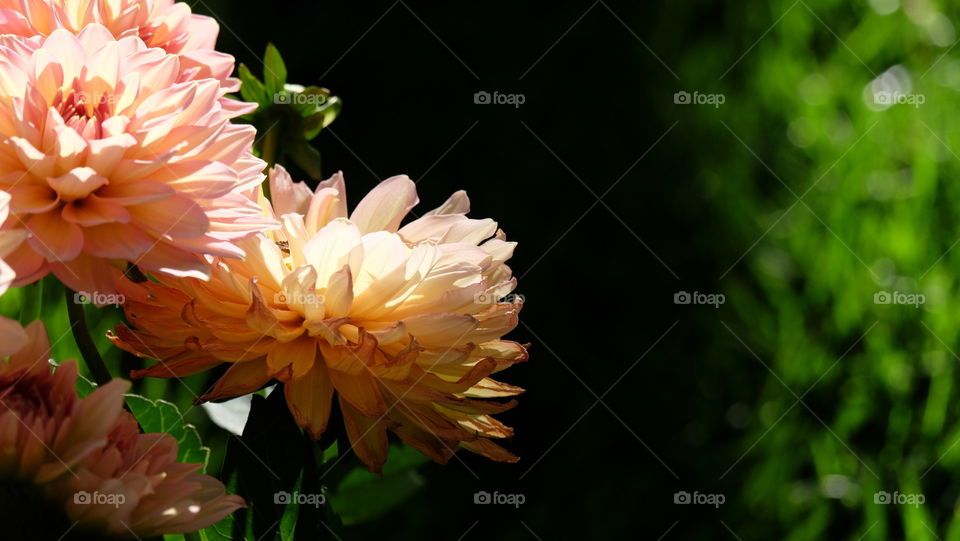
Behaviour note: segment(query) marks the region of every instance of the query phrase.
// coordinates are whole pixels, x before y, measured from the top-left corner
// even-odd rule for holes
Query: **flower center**
[[[79,90],[72,90],[62,101],[58,107],[58,111],[66,124],[82,136],[88,139],[98,139],[102,137],[101,123],[112,115],[111,106],[113,95],[104,93],[98,93]]]

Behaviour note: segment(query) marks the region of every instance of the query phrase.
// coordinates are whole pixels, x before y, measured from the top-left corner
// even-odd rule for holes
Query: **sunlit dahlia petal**
[[[522,302],[501,302],[517,285],[506,262],[516,244],[507,242],[494,221],[468,219],[469,199],[459,191],[434,212],[400,226],[417,200],[414,184],[408,177],[392,177],[373,190],[348,217],[342,174],[334,177],[310,191],[279,167],[271,171],[272,206],[261,194],[255,194],[264,214],[280,218],[283,227],[240,242],[247,258],[236,260],[209,257],[210,280],[163,278],[161,284],[125,285],[142,290],[125,308],[133,329],[120,325],[111,338],[117,345],[140,356],[158,358],[161,362],[132,375],[166,377],[203,367],[207,361],[185,355],[201,353],[232,366],[203,400],[220,400],[256,391],[275,379],[283,382],[286,401],[296,423],[318,439],[328,428],[335,393],[352,446],[371,471],[380,471],[386,459],[388,429],[437,462],[445,462],[461,447],[498,461],[514,462],[518,459],[488,438],[510,438],[513,431],[491,416],[515,405],[492,400],[517,395],[524,390],[489,379],[491,374],[527,359],[526,347],[500,339],[517,325]]]
[[[180,78],[177,73],[182,58],[148,45],[136,35],[116,40],[114,29],[87,23],[76,36],[58,25],[31,39],[0,37],[0,46],[9,52],[0,64],[0,190],[9,193],[10,217],[3,221],[2,230],[22,230],[33,255],[18,249],[5,258],[17,274],[16,285],[22,285],[53,271],[73,289],[112,293],[113,280],[91,280],[94,271],[106,271],[105,261],[120,269],[126,260],[154,272],[204,278],[208,274],[197,253],[235,257],[243,255],[236,242],[277,223],[244,193],[260,183],[264,164],[249,153],[255,130],[249,126],[233,126],[221,100],[225,92],[216,78]],[[182,6],[172,20],[185,20]],[[168,33],[165,22],[152,29]]]
[[[351,221],[364,233],[383,231],[395,232],[403,218],[419,202],[414,182],[404,175],[391,178],[381,183],[360,202],[350,217]]]

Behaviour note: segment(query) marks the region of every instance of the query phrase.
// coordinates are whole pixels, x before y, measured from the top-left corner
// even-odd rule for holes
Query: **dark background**
[[[861,338],[870,323],[873,261],[895,255],[874,249],[859,217],[880,216],[858,191],[843,202],[837,182],[865,183],[853,171],[870,169],[902,139],[922,138],[922,148],[938,148],[936,164],[953,160],[925,130],[902,132],[902,124],[883,124],[838,169],[831,168],[870,126],[859,93],[876,75],[907,57],[926,69],[947,48],[925,45],[902,12],[880,18],[867,2],[503,2],[258,2],[190,1],[196,12],[216,15],[222,26],[219,46],[258,73],[268,39],[283,53],[293,82],[327,87],[344,101],[343,113],[317,140],[326,174],[344,170],[353,204],[381,179],[405,172],[418,182],[422,210],[433,208],[458,188],[470,192],[475,217],[493,217],[519,246],[511,264],[526,302],[520,327],[508,338],[531,343],[531,361],[502,373],[501,379],[528,389],[517,408],[501,417],[517,434],[505,446],[523,458],[515,465],[497,464],[465,452],[445,466],[424,466],[425,487],[415,497],[379,521],[346,529],[347,538],[472,539],[668,539],[899,538],[925,538],[918,519],[932,531],[946,529],[956,492],[944,470],[925,478],[933,508],[886,523],[886,509],[868,509],[877,480],[906,483],[899,474],[909,452],[890,454],[889,427],[898,405],[922,412],[928,380],[891,398],[894,376],[875,376],[836,360],[869,358]],[[952,333],[935,342],[914,319],[910,325],[880,315],[888,352],[922,334],[928,350],[953,344]],[[907,236],[935,238],[917,275],[954,241],[953,215],[946,204],[933,219],[943,236],[920,227]],[[798,207],[780,230],[761,236],[775,221],[825,170],[829,199],[810,197],[817,212]],[[815,133],[834,133],[820,122],[845,120],[854,136],[808,144],[798,118],[811,119]],[[674,305],[673,295],[680,290],[724,293],[728,302],[720,307]],[[673,103],[676,91],[724,92],[727,103],[720,108]],[[478,490],[525,495],[521,508],[472,503]],[[674,505],[677,491],[724,494],[722,507]],[[930,432],[920,472],[954,440],[944,428]],[[811,83],[811,71],[823,73],[830,89],[826,104],[798,98]],[[473,103],[478,91],[524,95],[522,106]],[[855,289],[862,309],[855,318],[839,312],[840,292]],[[851,388],[863,388],[870,400],[842,408]],[[945,104],[926,122],[938,131],[951,109]],[[859,489],[839,496],[829,486],[841,478]],[[905,351],[903,363],[918,365],[921,353]],[[817,281],[824,275],[849,277],[847,283]],[[943,406],[952,424],[957,408]]]

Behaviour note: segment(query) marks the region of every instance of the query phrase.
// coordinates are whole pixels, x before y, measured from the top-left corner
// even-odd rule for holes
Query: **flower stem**
[[[279,135],[280,131],[272,128],[264,132],[261,154],[261,159],[267,163],[267,172],[269,175],[269,170],[276,165],[279,149]],[[263,192],[266,198],[270,199],[271,195],[268,177],[263,183]]]
[[[65,288],[65,301],[73,335],[87,367],[97,384],[102,385],[109,382],[112,378],[92,339],[87,323],[82,304],[76,301],[75,293],[69,288]]]
[[[19,321],[22,326],[24,326],[39,318],[43,303],[43,282],[42,280],[21,289],[23,294]]]

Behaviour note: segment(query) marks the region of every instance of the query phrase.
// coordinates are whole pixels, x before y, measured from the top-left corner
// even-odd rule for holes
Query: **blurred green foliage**
[[[960,207],[960,130],[960,60],[947,54],[955,39],[956,6],[930,1],[905,2],[903,8],[884,14],[896,1],[846,2],[826,0],[771,2],[762,9],[740,8],[730,30],[739,36],[743,57],[725,73],[713,71],[725,63],[707,47],[687,52],[678,72],[685,87],[726,94],[726,106],[682,112],[727,152],[715,156],[696,181],[723,216],[725,235],[758,242],[743,244],[744,258],[723,273],[719,282],[735,315],[723,314],[734,356],[766,375],[749,408],[756,420],[733,447],[741,458],[718,476],[743,480],[727,497],[734,507],[723,518],[733,532],[750,539],[959,539],[957,468],[960,464],[960,405],[954,383],[958,365],[957,269],[960,265],[958,214]],[[884,505],[882,493],[923,494],[924,505]],[[921,295],[922,305],[903,305],[906,295]]]

